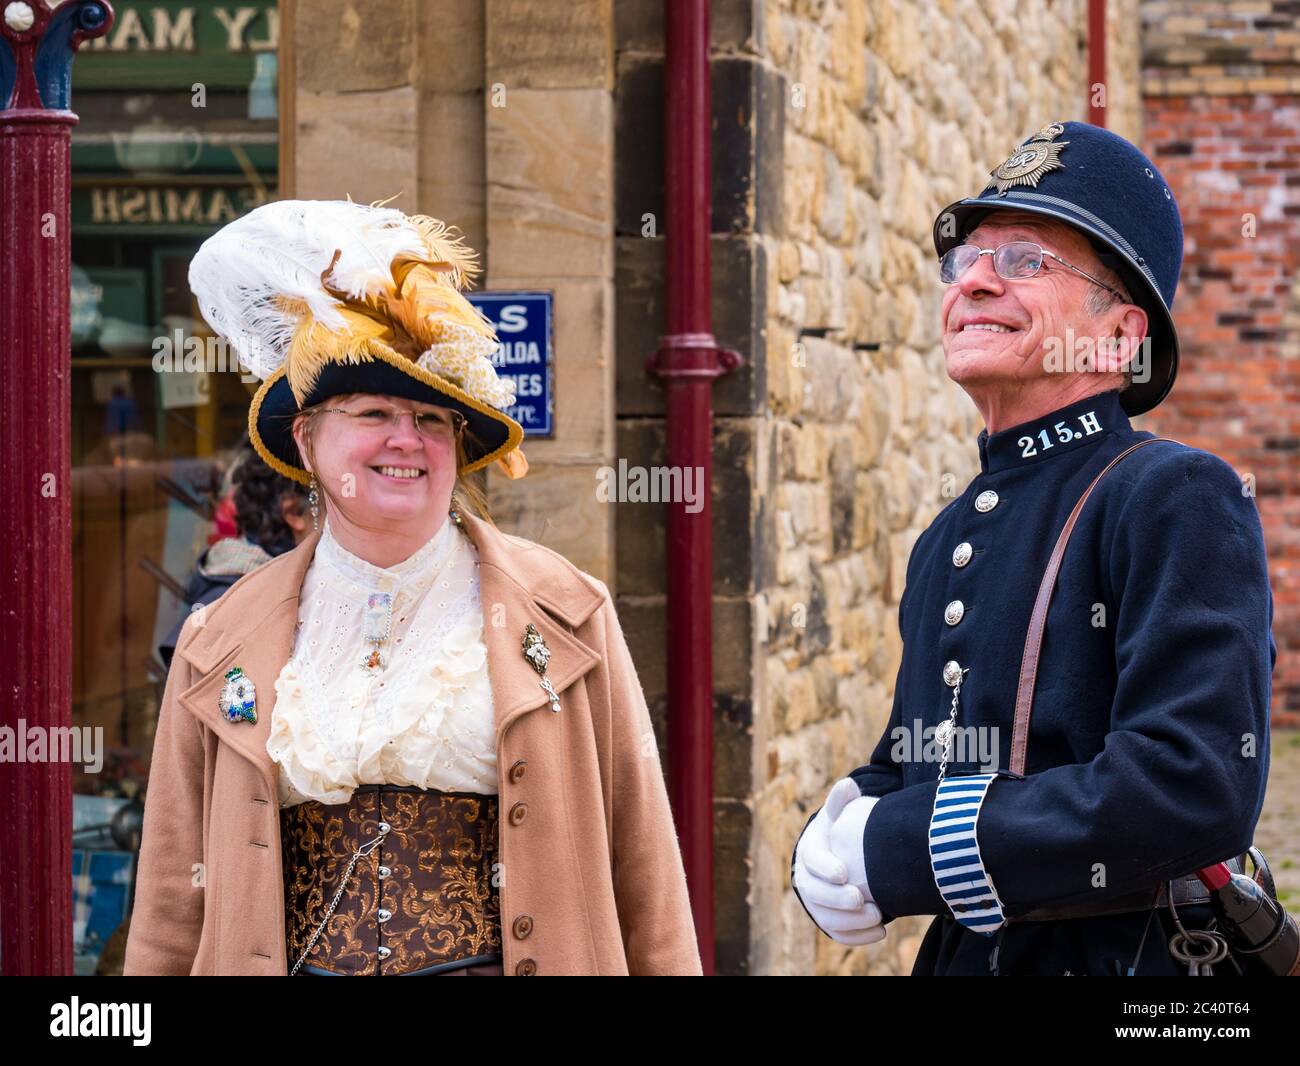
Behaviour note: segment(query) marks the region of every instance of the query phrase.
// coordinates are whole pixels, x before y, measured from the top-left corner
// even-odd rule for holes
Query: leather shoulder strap
[[[1016,700],[1014,725],[1009,768],[1014,774],[1023,776],[1025,770],[1028,734],[1037,670],[1046,620],[1058,573],[1070,535],[1087,500],[1100,481],[1116,464],[1141,447],[1160,441],[1179,443],[1168,438],[1155,437],[1138,442],[1117,455],[1100,471],[1080,497],[1067,519],[1054,547],[1039,588],[1031,617],[1023,655]]]

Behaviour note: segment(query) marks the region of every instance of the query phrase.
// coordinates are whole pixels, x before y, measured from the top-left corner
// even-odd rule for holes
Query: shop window
[[[166,669],[158,647],[188,610],[184,587],[198,555],[216,535],[213,521],[232,451],[241,441],[253,383],[212,339],[186,284],[189,260],[207,234],[277,195],[279,132],[277,100],[278,13],[276,4],[114,0],[117,21],[107,36],[82,46],[74,65],[74,106],[81,118],[72,139],[72,414],[74,611],[73,724],[101,728],[105,751],[99,772],[74,772],[74,936],[77,973],[120,973],[133,884],[138,806],[144,793]]]

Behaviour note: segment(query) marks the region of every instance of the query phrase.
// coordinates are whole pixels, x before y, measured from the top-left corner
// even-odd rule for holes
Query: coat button
[[[974,505],[977,511],[982,513],[990,511],[996,507],[999,501],[999,496],[994,490],[985,490],[978,495]]]
[[[965,608],[961,600],[954,600],[947,605],[944,615],[945,620],[950,626],[954,626],[958,624],[964,616]]]
[[[512,825],[518,825],[526,818],[527,806],[524,802],[520,802],[513,805],[509,814],[509,820]]]
[[[956,686],[961,677],[961,668],[959,663],[955,660],[950,660],[943,666],[943,677],[944,683],[950,687]]]
[[[963,542],[954,549],[952,559],[953,565],[958,568],[964,567],[970,560],[973,554],[973,550],[970,542]]]
[[[524,776],[527,764],[527,760],[518,760],[511,766],[508,777],[511,783],[518,783]]]
[[[537,970],[537,966],[534,960],[530,958],[525,958],[518,963],[516,967],[516,975],[521,976],[532,976],[536,974]]]
[[[524,939],[529,936],[533,928],[533,920],[530,915],[525,914],[517,917],[513,924],[513,931],[515,936],[520,939]]]

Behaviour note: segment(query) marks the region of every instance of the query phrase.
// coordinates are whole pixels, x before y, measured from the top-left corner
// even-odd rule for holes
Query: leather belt
[[[497,888],[498,796],[385,785],[358,786],[348,803],[328,805],[312,800],[280,811],[286,915],[286,944],[290,969],[311,945],[298,973],[312,975],[434,975],[459,972],[498,973],[502,957],[499,892]],[[334,909],[322,926],[354,855],[357,859]]]
[[[1174,906],[1209,903],[1210,893],[1195,874],[1189,874],[1152,888],[1140,890],[1104,900],[1040,907],[1020,916],[1007,918],[1008,923],[1059,920],[1146,911],[1168,907],[1168,885],[1172,885]],[[1245,871],[1244,856],[1226,860],[1233,873],[1241,873]]]

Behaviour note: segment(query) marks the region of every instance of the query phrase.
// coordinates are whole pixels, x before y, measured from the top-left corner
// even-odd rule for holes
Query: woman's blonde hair
[[[483,485],[485,479],[481,472],[465,475],[458,472],[470,461],[467,455],[464,438],[468,436],[477,441],[467,425],[455,440],[456,459],[458,471],[451,499],[451,507],[461,511],[468,511],[490,524],[495,525],[490,513]],[[307,423],[304,430],[305,455],[308,464],[314,471],[315,463],[311,424],[311,416],[327,402],[331,403],[348,398],[344,396],[335,396],[319,404],[303,409],[292,416],[295,427],[300,421]],[[316,483],[328,505],[338,506],[336,499],[319,478]]]

